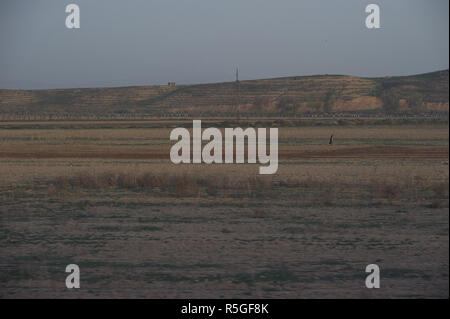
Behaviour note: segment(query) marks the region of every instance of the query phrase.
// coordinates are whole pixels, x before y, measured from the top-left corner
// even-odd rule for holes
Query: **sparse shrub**
[[[279,110],[283,113],[295,113],[300,105],[300,104],[294,97],[290,96],[282,96],[279,100],[277,106]]]
[[[375,197],[386,199],[390,201],[394,200],[395,199],[400,195],[402,188],[399,184],[395,182],[383,181],[373,180],[370,184],[371,191],[377,196]]]
[[[335,103],[336,103],[338,95],[338,91],[334,89],[329,89],[325,95],[323,106],[323,111],[327,113],[328,113],[332,111]]]
[[[394,183],[385,183],[381,185],[381,189],[380,190],[384,198],[388,199],[389,200],[393,200],[397,198],[399,196],[400,192],[400,188],[398,184]]]
[[[78,173],[74,178],[72,185],[75,187],[83,188],[88,189],[94,189],[99,187],[99,186],[96,179],[93,175],[86,173]]]
[[[424,109],[424,99],[423,95],[417,92],[412,92],[407,98],[407,103],[410,108],[416,111],[423,111]]]
[[[255,176],[253,177],[249,177],[248,179],[249,187],[251,190],[262,191],[266,191],[271,189],[272,187],[272,182],[269,178],[265,178],[260,176]]]
[[[139,188],[143,188],[147,190],[153,189],[155,187],[159,186],[157,182],[158,182],[155,176],[150,173],[146,173],[142,175],[137,177],[136,181],[137,185]]]
[[[282,187],[291,188],[296,188],[302,185],[302,183],[297,179],[296,179],[289,177],[288,179],[284,180],[278,181],[278,186]]]
[[[270,107],[271,101],[269,97],[263,96],[257,96],[254,100],[252,106],[252,110],[257,112],[266,111],[267,108]]]
[[[432,188],[433,193],[435,198],[441,198],[449,195],[449,186],[448,181],[446,182],[442,182],[434,185]]]
[[[47,195],[51,197],[51,196],[55,196],[57,194],[58,190],[54,185],[50,185],[47,189]]]
[[[191,176],[185,174],[181,176],[176,176],[172,178],[172,184],[174,187],[175,192],[178,197],[194,197],[198,196],[199,192],[199,186],[196,179]]]
[[[136,176],[129,173],[122,173],[118,175],[117,180],[117,186],[123,188],[134,188],[138,187],[137,179]]]
[[[209,185],[209,186],[205,188],[205,192],[210,196],[216,197],[219,193],[219,190],[217,186],[213,185]]]
[[[434,199],[429,207],[432,208],[437,209],[439,208],[443,208],[445,205],[445,200],[441,199]]]
[[[99,175],[97,179],[97,184],[101,187],[107,187],[105,186],[111,187],[116,185],[117,183],[117,177],[114,173],[110,172],[104,172]]]
[[[432,202],[430,206],[432,208],[443,208],[445,205],[446,201],[445,197],[448,197],[449,191],[449,186],[448,181],[444,182],[441,182],[437,184],[435,184],[432,188],[433,193]]]
[[[60,189],[65,188],[66,188],[71,185],[70,184],[69,180],[67,176],[58,176],[55,180],[53,184],[53,185],[55,189],[58,188]]]
[[[381,99],[383,104],[383,108],[388,112],[394,112],[398,110],[400,103],[400,99],[396,93],[392,90],[386,90],[382,92],[381,93],[380,97]]]
[[[335,186],[333,185],[327,185],[321,195],[320,200],[321,204],[325,206],[333,206],[333,205],[336,201],[337,196]]]

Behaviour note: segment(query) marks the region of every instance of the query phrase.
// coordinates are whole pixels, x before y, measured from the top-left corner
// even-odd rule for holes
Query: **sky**
[[[325,74],[340,74],[370,77],[417,74],[449,68],[449,0],[443,0],[188,0],[0,0],[0,89],[29,89],[105,87],[166,84],[170,81],[185,84],[234,81],[236,66],[241,80],[290,76]],[[381,29],[368,29],[365,24],[366,14],[365,9],[370,2],[380,6]],[[80,29],[68,29],[65,24],[67,14],[64,9],[72,2],[80,7]]]

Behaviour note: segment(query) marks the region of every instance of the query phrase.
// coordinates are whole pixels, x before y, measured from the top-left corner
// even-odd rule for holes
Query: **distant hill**
[[[0,118],[5,119],[16,116],[34,118],[50,117],[55,118],[86,116],[99,118],[121,116],[212,115],[281,115],[326,114],[341,112],[373,112],[386,113],[399,112],[418,113],[430,111],[449,112],[449,70],[444,70],[420,75],[376,78],[365,78],[337,75],[304,76],[220,83],[190,85],[144,86],[109,88],[59,89],[43,90],[0,90]]]

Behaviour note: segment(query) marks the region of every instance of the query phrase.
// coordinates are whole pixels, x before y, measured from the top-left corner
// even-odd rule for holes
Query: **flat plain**
[[[0,122],[0,298],[79,297],[204,298],[302,298],[363,297],[374,298],[431,297],[448,298],[449,224],[448,160],[449,152],[448,123],[421,123],[416,121],[386,124],[350,122],[343,125],[330,121],[308,121],[292,125],[275,122],[204,120],[204,126],[231,127],[242,126],[279,127],[279,170],[274,176],[258,176],[258,164],[174,165],[169,160],[170,130],[178,126],[188,127],[193,123],[184,119],[138,121],[46,121]],[[65,287],[65,265],[77,263],[81,270],[81,289],[71,291]],[[373,263],[380,265],[382,288],[375,290],[365,288],[365,266]],[[334,146],[327,145],[331,133],[335,136]]]

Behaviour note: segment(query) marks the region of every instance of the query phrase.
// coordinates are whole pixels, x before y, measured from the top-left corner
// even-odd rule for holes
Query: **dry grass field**
[[[448,123],[408,123],[385,125],[295,125],[283,125],[252,122],[259,127],[279,126],[279,168],[275,175],[266,176],[258,175],[259,164],[195,165],[174,165],[169,158],[171,128],[193,124],[185,120],[150,121],[70,122],[0,122],[0,298],[33,297],[141,297],[158,298],[171,297],[304,298],[359,297],[370,298],[433,297],[448,298],[449,189],[448,170],[449,146]],[[71,263],[79,264],[81,271],[81,290],[65,289],[65,266]],[[373,263],[380,265],[382,289],[370,290],[365,288],[365,266]],[[235,123],[204,120],[202,126],[236,127]],[[330,134],[335,136],[334,146],[327,145]]]

